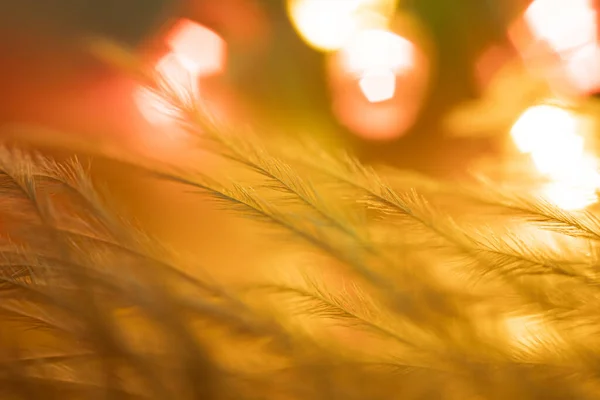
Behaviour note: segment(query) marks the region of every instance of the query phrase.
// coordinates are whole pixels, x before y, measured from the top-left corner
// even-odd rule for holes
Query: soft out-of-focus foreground
[[[599,284],[600,247],[599,188],[600,55],[598,1],[585,0],[0,0],[0,199],[0,392],[4,398],[312,399],[600,399]]]

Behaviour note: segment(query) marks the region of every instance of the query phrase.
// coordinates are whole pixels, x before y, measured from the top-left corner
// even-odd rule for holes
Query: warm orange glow
[[[223,39],[217,34],[211,30],[203,26],[186,19],[181,19],[173,29],[167,39],[167,43],[171,50],[179,59],[186,69],[192,73],[203,76],[217,73],[222,71],[225,67],[226,51],[226,45]]]
[[[164,81],[174,96],[183,98],[196,95],[198,87],[198,78],[196,74],[191,73],[175,54],[169,53],[160,60],[156,67],[156,71]],[[179,117],[179,113],[171,101],[177,99],[168,99],[158,93],[144,87],[140,87],[134,95],[137,106],[144,118],[154,125],[163,125],[172,123],[173,119]]]
[[[577,92],[587,94],[600,89],[600,48],[597,43],[591,43],[579,49],[569,56],[565,63],[565,67],[567,78]]]
[[[535,0],[527,9],[524,16],[527,23],[537,39],[545,41],[555,52],[560,53],[596,42],[597,36],[597,17],[594,5],[592,0]]]
[[[369,140],[392,140],[408,133],[415,122],[423,105],[429,80],[431,48],[428,44],[427,35],[419,23],[409,16],[397,13],[389,28],[369,28],[358,31],[337,51],[330,54],[327,60],[327,76],[332,96],[332,108],[338,122],[345,126],[355,134]]]
[[[523,16],[510,30],[511,39],[523,58],[529,70],[534,74],[541,74],[554,92],[562,96],[584,96],[600,89],[600,57],[598,47],[598,7],[595,0],[534,0],[526,10]]]
[[[338,50],[357,33],[364,29],[373,28],[383,28],[387,26],[397,0],[288,0],[288,14],[300,36],[311,46],[322,51],[329,51]]]
[[[188,65],[184,63],[178,55],[173,53],[169,53],[160,59],[155,68],[160,77],[165,81],[169,88],[173,89],[180,94],[192,90],[197,87],[199,75],[195,70],[189,69]]]
[[[350,72],[359,75],[375,69],[389,69],[395,73],[399,73],[414,66],[415,59],[414,54],[414,49],[412,43],[406,39],[390,31],[379,29],[361,31],[341,50],[341,61],[344,67]]]
[[[542,193],[546,198],[551,200],[554,204],[563,209],[568,210],[580,210],[598,202],[598,198],[597,191],[598,190],[597,185],[573,185],[561,182],[554,182],[546,185],[543,189]]]
[[[396,76],[415,67],[415,57],[412,43],[400,36],[392,32],[377,29],[361,31],[340,51],[340,64],[345,73],[356,76],[359,80],[359,85],[365,97],[371,102],[378,102],[391,99],[394,95],[396,88]]]
[[[562,151],[561,146],[577,135],[578,125],[577,120],[567,111],[561,108],[549,105],[541,105],[527,109],[516,122],[513,127],[511,133],[515,143],[521,152],[526,153],[533,153],[542,146],[548,151],[555,151],[559,156]]]
[[[221,37],[209,29],[186,19],[181,19],[172,30],[166,40],[171,51],[159,60],[156,66],[156,71],[164,83],[164,93],[156,93],[146,88],[139,88],[134,95],[137,106],[144,118],[152,124],[159,126],[172,125],[173,120],[181,116],[172,102],[176,100],[188,101],[196,99],[198,95],[199,78],[221,72],[225,65],[225,43]]]
[[[597,201],[596,191],[600,186],[600,178],[596,159],[585,152],[585,139],[582,135],[585,131],[582,120],[570,112],[557,106],[541,105],[527,109],[513,126],[511,134],[518,149],[522,152],[530,155],[535,166],[539,172],[550,179],[551,183],[544,188],[544,193],[549,199],[559,206],[566,209],[578,209],[586,207]]]
[[[385,101],[393,98],[396,87],[396,76],[390,69],[384,69],[378,70],[374,69],[366,72],[360,80],[359,85],[367,100],[373,103]]]
[[[173,115],[173,109],[167,101],[154,92],[147,88],[143,87],[138,87],[134,93],[134,100],[138,109],[144,118],[153,125],[164,125],[172,122]]]
[[[382,140],[382,141],[394,139],[402,135],[410,126],[413,122],[413,115],[405,110],[399,111],[399,106],[394,102],[374,103],[369,103],[363,98],[356,96],[340,97],[334,105],[334,111],[340,122],[359,136],[371,140]]]
[[[316,1],[298,0],[290,3],[289,10],[295,25],[303,39],[314,47],[320,50],[335,50],[342,46],[345,41],[352,36],[354,32],[360,28],[360,22],[355,16],[356,10],[359,4],[359,1],[320,0]]]

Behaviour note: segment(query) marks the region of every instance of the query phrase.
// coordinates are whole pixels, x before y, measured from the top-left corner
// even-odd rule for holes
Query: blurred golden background
[[[0,139],[30,146],[61,160],[77,155],[86,169],[74,178],[84,182],[88,164],[96,188],[131,225],[140,226],[173,254],[174,263],[187,274],[207,275],[229,288],[244,283],[272,283],[280,278],[299,284],[307,270],[330,292],[351,290],[345,294],[364,312],[359,282],[398,305],[371,304],[390,327],[366,324],[401,344],[408,335],[433,349],[432,365],[460,366],[448,385],[448,398],[466,398],[459,386],[465,377],[500,398],[521,398],[509,382],[523,380],[526,394],[531,380],[522,371],[523,359],[549,368],[543,392],[531,392],[530,398],[580,398],[555,392],[563,381],[555,379],[554,362],[569,364],[560,377],[573,382],[587,374],[596,378],[598,346],[592,337],[596,322],[600,225],[594,211],[598,210],[600,181],[598,140],[600,69],[598,1],[589,0],[0,0]],[[19,190],[25,204],[36,204],[37,181],[61,179],[27,166],[33,161],[3,155],[3,169],[10,171],[4,194]],[[362,335],[343,331],[330,339],[343,352],[394,354],[386,342],[356,346]],[[88,247],[77,247],[81,254],[108,269],[129,295],[126,257],[104,259]],[[334,297],[309,312],[344,321],[335,330],[356,319]],[[51,247],[33,231],[5,218],[7,243],[12,229],[40,247]],[[404,381],[428,390],[441,390],[426,369],[424,383]],[[84,217],[96,218],[94,211],[70,222],[92,230]],[[477,180],[487,181],[475,190],[465,184]],[[143,292],[160,302],[152,286]],[[291,311],[279,318],[297,323]],[[277,147],[284,161],[267,153]],[[571,380],[573,364],[582,376]],[[107,243],[119,248],[121,235]],[[27,213],[4,206],[7,214]],[[46,197],[60,201],[51,187]],[[182,169],[157,174],[171,165]],[[331,156],[346,152],[358,159]],[[269,221],[264,226],[246,216]],[[230,346],[227,353],[238,353],[240,347]],[[403,327],[405,317],[416,329]],[[563,336],[557,342],[554,327]]]
[[[118,102],[122,116],[129,100],[128,89],[111,87],[110,73],[75,51],[78,39],[91,35],[103,36],[134,47],[143,53],[149,43],[162,43],[179,18],[187,18],[211,30],[223,41],[225,58],[217,73],[205,78],[204,85],[216,101],[223,102],[242,121],[289,135],[305,132],[316,137],[327,137],[335,143],[353,148],[366,160],[448,174],[464,170],[472,158],[497,149],[489,135],[484,139],[451,137],[443,123],[444,116],[463,102],[483,97],[485,82],[490,80],[506,52],[487,60],[482,73],[478,61],[492,49],[508,47],[507,29],[527,4],[522,1],[427,0],[411,1],[371,0],[367,1],[341,0],[326,1],[228,0],[215,2],[207,0],[99,1],[41,1],[2,1],[2,77],[6,102],[1,111],[6,118],[31,114],[39,118],[50,118],[33,106],[60,90],[64,102],[77,87],[79,104],[84,96],[105,114],[111,112],[105,104]],[[371,68],[363,82],[372,85],[384,84],[386,79],[396,80],[391,99],[369,103],[362,95],[356,68]],[[389,31],[390,35],[355,37],[352,44],[349,39],[358,31]],[[340,65],[340,54],[353,52],[354,67]],[[103,115],[101,119],[108,130],[127,129]],[[383,70],[391,65],[396,69],[394,79]],[[361,55],[361,44],[372,52]],[[89,117],[79,125],[89,124]]]
[[[600,56],[598,52],[598,6],[591,0],[225,0],[104,0],[5,1],[0,3],[0,84],[2,96],[0,120],[8,138],[15,124],[31,124],[51,129],[36,136],[48,142],[70,140],[99,152],[109,148],[183,159],[188,145],[166,106],[124,71],[105,61],[116,55],[100,43],[109,39],[134,51],[146,69],[156,71],[176,85],[191,86],[216,115],[238,126],[250,126],[268,140],[305,137],[318,141],[324,148],[347,149],[369,164],[407,168],[445,178],[460,179],[481,174],[516,185],[544,181],[540,191],[569,210],[594,206],[599,183],[596,162],[596,94],[600,81]],[[106,166],[106,179],[121,180],[136,212],[143,214],[139,189],[127,181],[121,166]],[[156,209],[149,205],[146,218],[152,219]],[[172,224],[179,235],[187,237],[180,225]]]

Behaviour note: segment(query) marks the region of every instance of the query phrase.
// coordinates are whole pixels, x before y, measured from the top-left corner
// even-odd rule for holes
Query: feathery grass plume
[[[386,178],[347,155],[335,156],[310,146],[289,146],[283,149],[261,143],[259,139],[206,116],[198,103],[175,101],[185,117],[188,130],[198,138],[198,144],[244,172],[230,181],[211,179],[206,172],[173,170],[161,175],[193,188],[231,209],[273,228],[289,233],[288,240],[327,255],[331,262],[317,261],[310,279],[260,283],[251,292],[258,309],[268,310],[301,342],[311,341],[344,365],[387,365],[405,374],[402,378],[389,371],[377,370],[379,378],[393,378],[399,386],[385,386],[385,398],[567,399],[572,398],[592,399],[600,397],[597,374],[598,342],[593,338],[597,324],[597,257],[588,250],[596,248],[597,219],[592,213],[571,214],[536,199],[531,201],[480,183],[470,187],[456,187],[412,174],[396,171]],[[339,289],[347,280],[362,290],[349,293]],[[320,272],[338,270],[338,280],[326,281]],[[378,382],[372,374],[362,371],[366,384]],[[318,329],[313,320],[327,320],[327,329]],[[361,335],[365,332],[385,339],[383,343]],[[289,246],[287,251],[297,251],[299,247]],[[363,345],[371,351],[359,351]]]
[[[198,193],[198,201],[213,200],[257,229],[266,242],[279,235],[273,254],[275,269],[267,269],[262,281],[241,288],[191,273],[190,266],[111,211],[109,194],[94,189],[78,161],[61,163],[15,151],[0,151],[0,389],[3,398],[298,399],[600,399],[599,361],[598,218],[593,211],[575,214],[481,182],[461,187],[400,171],[379,173],[348,155],[329,154],[308,143],[277,147],[210,117],[185,87],[170,90],[165,79],[153,88],[172,101],[176,116],[201,148],[220,158],[228,179],[216,171],[141,161],[137,164],[151,174],[178,183]]]
[[[0,306],[1,326],[0,362],[3,398],[164,398],[240,399],[261,397],[270,392],[305,392],[307,398],[319,398],[289,381],[286,387],[271,381],[276,369],[290,364],[290,358],[298,365],[306,361],[300,345],[296,345],[274,321],[259,313],[254,313],[240,301],[214,283],[193,278],[140,232],[113,215],[87,179],[85,170],[75,161],[64,164],[14,151],[2,150],[0,154],[0,197],[1,209],[0,262]]]

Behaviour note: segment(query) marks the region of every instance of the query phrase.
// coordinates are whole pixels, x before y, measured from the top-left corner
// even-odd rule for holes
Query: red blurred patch
[[[76,48],[60,45],[59,39],[54,37],[30,37],[23,33],[8,31],[0,32],[0,90],[2,97],[0,104],[0,125],[17,123],[21,124],[26,123],[44,125],[92,140],[96,140],[101,137],[119,140],[126,135],[126,116],[129,111],[135,111],[128,103],[128,93],[134,86],[132,82]]]

